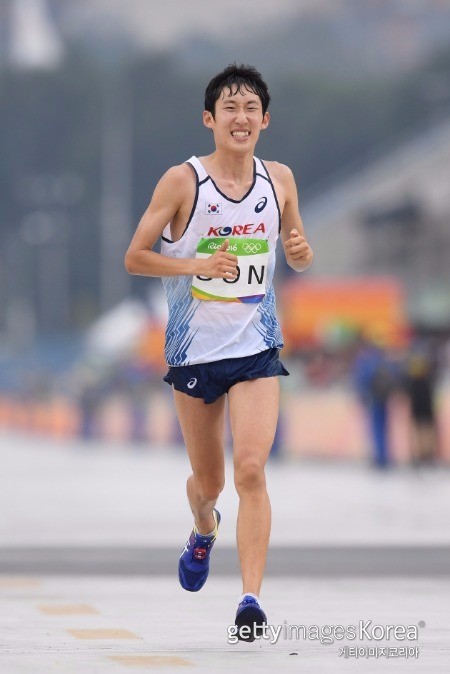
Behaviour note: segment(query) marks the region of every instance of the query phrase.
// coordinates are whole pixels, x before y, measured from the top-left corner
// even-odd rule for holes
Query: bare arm
[[[193,275],[202,275],[212,277],[232,278],[236,276],[237,257],[227,252],[228,242],[206,260],[191,258],[173,258],[165,256],[152,250],[167,224],[172,221],[185,205],[192,202],[194,190],[193,183],[194,178],[190,167],[184,164],[170,169],[163,176],[156,187],[150,204],[141,219],[125,256],[125,266],[129,274],[160,277],[164,276]]]
[[[286,166],[278,164],[277,177],[284,195],[284,207],[282,212],[281,225],[281,238],[286,258],[287,264],[296,271],[303,271],[309,267],[313,259],[313,252],[306,240],[303,225],[299,211],[298,202],[298,195],[295,180],[291,170]]]

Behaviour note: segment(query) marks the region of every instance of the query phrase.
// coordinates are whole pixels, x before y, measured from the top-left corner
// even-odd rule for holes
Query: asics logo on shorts
[[[197,383],[197,379],[196,378],[191,378],[187,384],[187,386],[189,389],[193,389],[196,385]]]
[[[243,245],[243,249],[246,253],[253,254],[257,253],[261,248],[261,244],[259,243],[252,243],[248,242],[250,243],[244,243]]]

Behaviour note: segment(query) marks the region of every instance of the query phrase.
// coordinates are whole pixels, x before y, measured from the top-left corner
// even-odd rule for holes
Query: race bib
[[[269,254],[269,247],[267,239],[227,237],[229,242],[228,252],[238,256],[238,274],[235,279],[213,278],[198,276],[193,277],[192,288],[192,294],[195,298],[206,300],[251,303],[258,303],[264,298],[266,291]],[[227,238],[201,238],[197,247],[196,258],[207,258],[217,250]]]

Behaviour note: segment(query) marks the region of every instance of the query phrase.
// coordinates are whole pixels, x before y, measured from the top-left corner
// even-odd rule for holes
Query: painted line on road
[[[35,588],[39,587],[44,583],[39,579],[23,577],[24,576],[12,577],[5,576],[0,578],[0,589],[19,589],[23,588],[24,589]]]
[[[109,659],[125,666],[132,667],[148,667],[152,668],[170,666],[190,666],[194,663],[178,656],[145,655],[133,656],[123,655],[121,656],[108,656]]]
[[[100,640],[107,639],[141,639],[143,638],[125,629],[67,629],[66,631],[73,636],[78,639],[94,640],[96,639]]]
[[[42,613],[47,615],[58,616],[78,615],[82,615],[99,614],[99,611],[93,607],[89,605],[79,604],[81,605],[41,605],[36,608]]]

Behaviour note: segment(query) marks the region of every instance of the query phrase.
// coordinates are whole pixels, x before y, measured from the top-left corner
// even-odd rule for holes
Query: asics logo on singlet
[[[207,236],[216,236],[220,237],[227,236],[238,236],[243,235],[247,236],[259,232],[266,233],[265,223],[261,223],[257,225],[253,223],[248,223],[250,224],[219,227],[216,228],[212,227],[208,230]]]
[[[261,244],[259,243],[243,243],[243,248],[246,253],[253,254],[257,253],[261,248]]]
[[[189,389],[193,389],[196,385],[197,383],[197,379],[196,378],[191,378],[187,384],[187,386]]]
[[[256,213],[260,213],[265,207],[267,204],[267,197],[263,196],[258,202],[254,209]]]

